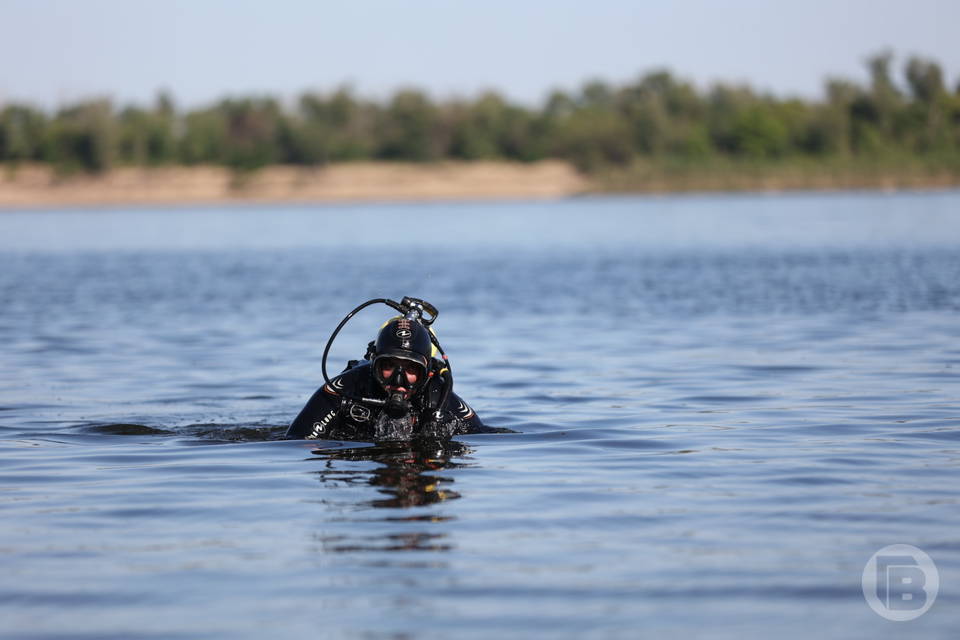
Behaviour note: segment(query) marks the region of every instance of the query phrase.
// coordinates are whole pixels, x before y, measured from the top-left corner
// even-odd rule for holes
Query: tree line
[[[270,97],[227,98],[209,106],[180,112],[167,94],[161,94],[152,106],[115,107],[108,99],[84,101],[50,113],[26,104],[0,104],[0,161],[12,165],[28,162],[48,163],[61,171],[101,172],[117,166],[218,165],[246,171],[273,164],[316,166],[334,162],[373,160],[428,162],[447,159],[533,161],[549,158],[567,159],[584,171],[627,165],[639,158],[676,159],[692,163],[724,158],[769,162],[797,157],[824,158],[925,157],[960,167],[960,84],[949,90],[940,65],[930,60],[912,57],[903,65],[899,80],[894,77],[893,55],[884,52],[868,59],[869,82],[864,85],[837,79],[827,80],[822,100],[779,98],[742,86],[719,84],[703,91],[665,70],[651,72],[622,87],[591,80],[575,91],[555,91],[538,107],[521,106],[492,91],[474,98],[436,101],[417,89],[400,90],[382,102],[361,98],[346,88],[328,93],[304,93],[291,105]]]

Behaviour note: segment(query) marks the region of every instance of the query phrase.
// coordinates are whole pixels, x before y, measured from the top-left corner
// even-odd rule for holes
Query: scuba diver
[[[295,439],[324,439],[373,441],[446,440],[458,434],[499,431],[486,428],[471,407],[452,391],[453,381],[449,361],[431,327],[438,313],[435,307],[420,299],[404,297],[400,303],[385,299],[374,299],[361,304],[344,318],[330,337],[323,354],[322,368],[325,384],[315,392],[288,429],[285,437]],[[384,323],[375,341],[369,343],[364,360],[350,360],[343,372],[331,380],[327,375],[326,362],[330,347],[342,327],[360,310],[375,303],[386,304],[401,314]]]

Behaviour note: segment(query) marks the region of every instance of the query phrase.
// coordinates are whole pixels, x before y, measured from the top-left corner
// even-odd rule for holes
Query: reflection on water
[[[312,461],[322,464],[323,469],[311,472],[318,477],[325,494],[345,484],[367,484],[386,497],[367,500],[350,505],[351,512],[364,507],[407,510],[412,507],[423,507],[461,498],[460,494],[450,488],[453,478],[440,472],[469,466],[462,460],[473,451],[462,443],[450,442],[443,445],[420,443],[392,443],[363,447],[314,449]],[[349,533],[321,533],[313,537],[325,553],[383,552],[445,552],[453,549],[448,533],[430,527],[448,521],[452,518],[432,510],[425,512],[419,509],[414,512],[394,511],[376,520],[382,523],[406,523],[423,529],[369,533],[370,518],[361,519],[367,530],[362,525]],[[343,462],[373,464],[360,469],[344,467]]]
[[[325,450],[321,448],[312,451],[324,465],[324,469],[315,472],[326,487],[331,482],[367,482],[389,498],[367,501],[369,505],[375,507],[408,507],[428,505],[443,501],[457,499],[460,495],[447,487],[454,481],[450,477],[435,474],[445,469],[453,469],[466,466],[465,462],[454,462],[452,458],[463,458],[473,451],[459,442],[452,441],[447,443],[394,443],[365,447]],[[361,471],[345,471],[338,468],[337,461],[369,461],[377,464],[372,469]]]

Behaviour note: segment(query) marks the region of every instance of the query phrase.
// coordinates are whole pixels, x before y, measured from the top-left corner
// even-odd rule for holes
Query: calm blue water
[[[3,212],[0,220],[0,638],[192,638],[649,637],[953,637],[960,621],[960,192],[924,194],[860,194],[581,199],[560,202],[146,210]],[[440,307],[437,331],[455,366],[457,389],[489,424],[517,432],[463,437],[443,451],[409,451],[350,443],[281,441],[278,437],[321,381],[320,358],[325,340],[344,313],[370,297],[422,296]],[[930,611],[912,622],[892,623],[871,612],[861,593],[861,571],[873,552],[899,542],[926,550],[940,570],[940,594]],[[360,313],[333,347],[332,367],[361,354],[387,312],[377,308]]]

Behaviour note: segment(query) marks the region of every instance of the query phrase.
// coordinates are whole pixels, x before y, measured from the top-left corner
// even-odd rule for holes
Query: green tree
[[[277,136],[282,117],[278,103],[270,98],[224,99],[217,108],[222,115],[225,128],[221,161],[225,165],[238,170],[252,170],[274,163],[279,159]]]
[[[577,108],[576,104],[573,98],[561,90],[553,90],[548,97],[542,110],[543,115],[548,118],[553,119],[569,117]],[[958,85],[958,92],[960,92],[960,85]]]
[[[740,113],[733,129],[734,145],[735,153],[753,158],[776,158],[784,156],[788,152],[790,140],[788,128],[781,119],[777,118],[773,110],[760,105],[756,105]]]
[[[922,103],[929,104],[941,99],[946,92],[941,68],[937,63],[919,58],[913,57],[908,61],[905,71],[906,78],[912,94],[915,100]]]
[[[227,145],[227,123],[225,115],[221,110],[215,107],[191,111],[184,118],[184,129],[183,134],[179,141],[179,156],[182,162],[188,165],[207,164],[220,164],[225,162]]]
[[[423,92],[410,89],[397,92],[386,109],[382,112],[378,130],[380,146],[378,156],[384,159],[423,161],[436,160],[446,155],[448,142],[439,126],[438,111]]]
[[[44,140],[48,124],[46,116],[40,111],[25,105],[9,105],[0,110],[0,161],[15,163],[26,161],[38,161],[44,159]]]
[[[648,155],[660,155],[667,149],[670,138],[671,120],[663,99],[660,95],[654,93],[641,91],[637,92],[627,89],[621,99],[622,111],[631,129],[631,138],[633,146],[641,153]]]
[[[757,100],[750,88],[718,84],[711,89],[707,99],[706,122],[712,145],[715,149],[724,154],[734,154],[740,151],[739,128],[744,117],[742,114],[751,108]]]
[[[612,110],[615,106],[615,93],[611,87],[605,82],[597,79],[586,82],[581,89],[580,94],[577,100],[577,105],[581,108],[599,110]]]
[[[872,56],[866,60],[871,79],[870,91],[860,95],[857,114],[862,115],[861,123],[868,122],[878,130],[877,137],[880,142],[877,148],[890,147],[895,140],[897,112],[902,108],[903,96],[893,82],[890,70],[893,58],[892,52],[886,51]],[[870,127],[861,127],[865,130]]]
[[[608,165],[626,165],[632,160],[634,155],[631,143],[631,132],[629,123],[615,112],[598,108],[578,110],[560,124],[558,131],[558,155],[571,161],[581,170],[588,171]]]
[[[128,107],[119,113],[117,122],[118,136],[118,154],[121,162],[138,165],[157,165],[170,163],[176,159],[175,117],[173,113],[166,108],[160,100],[152,112],[136,107]]]
[[[452,121],[450,151],[451,156],[466,159],[506,159],[527,161],[542,157],[546,152],[542,138],[547,130],[546,122],[520,107],[510,104],[496,92],[486,92],[472,103],[456,105],[450,112]]]
[[[456,103],[448,106],[444,117],[450,127],[451,135],[450,153],[453,158],[468,160],[494,159],[500,157],[500,150],[497,141],[497,136],[494,130],[496,126],[496,115],[478,110],[475,105],[467,103]]]
[[[111,104],[107,99],[86,102],[59,111],[50,126],[47,138],[45,156],[62,172],[81,170],[92,172],[104,172],[112,166],[115,158],[115,149],[116,127]]]
[[[941,68],[934,62],[915,57],[909,60],[905,67],[905,77],[914,101],[904,108],[903,121],[904,137],[908,138],[914,151],[922,153],[947,151],[954,146],[954,140],[950,133],[952,100],[945,87]]]
[[[376,151],[374,128],[377,121],[376,108],[355,98],[349,88],[344,87],[329,96],[321,94],[309,93],[301,95],[295,117],[290,120],[285,131],[290,132],[290,139],[284,146],[290,150],[287,154],[289,161],[307,164],[320,164],[330,161],[341,161],[371,158]]]

